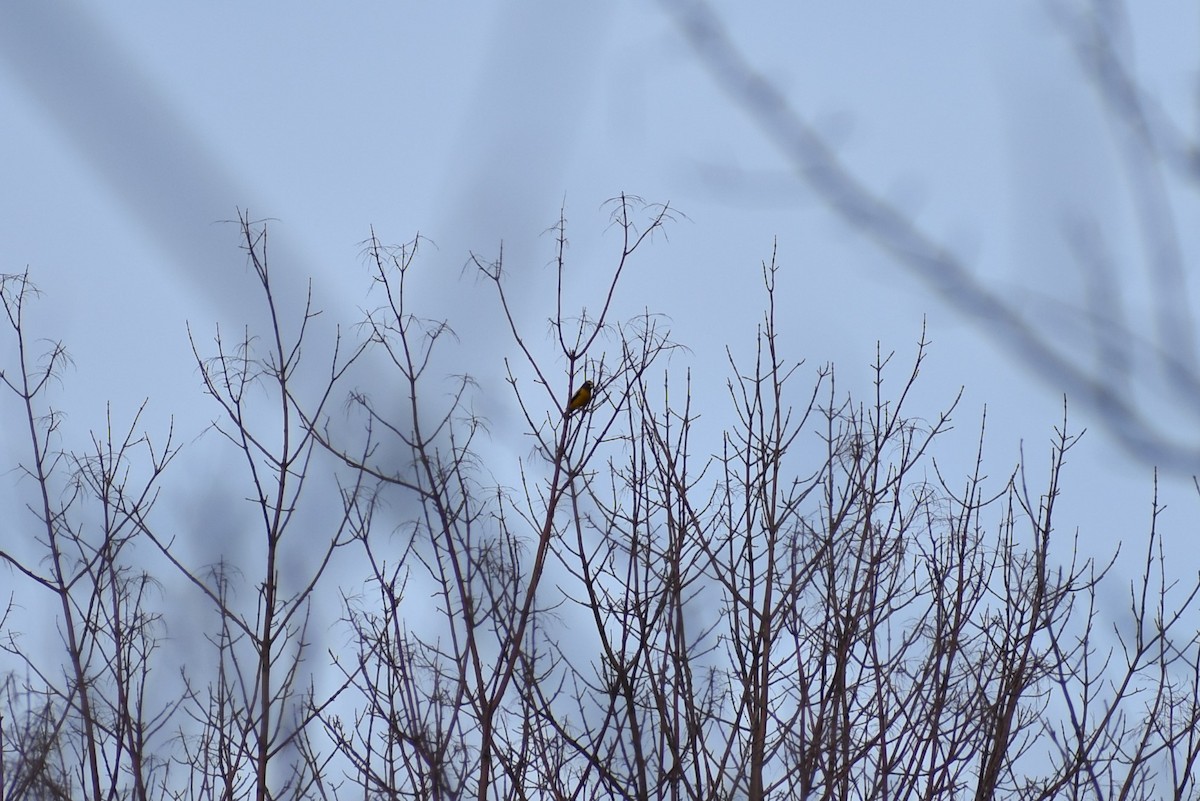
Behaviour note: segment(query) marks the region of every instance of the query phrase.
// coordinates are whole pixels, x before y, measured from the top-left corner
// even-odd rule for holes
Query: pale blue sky
[[[70,414],[69,438],[102,424],[105,399],[123,415],[148,396],[151,431],[173,414],[185,440],[195,436],[216,411],[204,401],[186,340],[185,320],[205,338],[216,321],[240,326],[260,309],[230,220],[238,206],[272,219],[276,280],[298,292],[310,275],[329,320],[355,321],[368,284],[359,246],[372,224],[385,243],[429,236],[418,284],[428,316],[448,316],[464,340],[455,371],[475,374],[484,390],[475,405],[501,429],[513,411],[502,380],[502,359],[512,353],[487,287],[461,274],[470,251],[494,256],[501,241],[526,330],[541,331],[552,310],[549,227],[565,202],[575,280],[568,299],[592,308],[615,245],[600,204],[620,191],[671,204],[687,215],[643,259],[621,290],[624,315],[647,308],[669,315],[713,409],[721,409],[725,344],[748,349],[762,309],[759,265],[779,238],[780,303],[790,358],[837,363],[842,387],[866,387],[877,340],[907,359],[927,317],[932,348],[921,398],[929,417],[965,385],[956,437],[969,454],[985,402],[996,476],[1014,465],[1022,439],[1040,471],[1064,389],[1030,371],[986,333],[988,323],[962,314],[836,217],[798,181],[766,136],[716,87],[668,13],[652,2],[453,4],[6,4],[0,11],[0,147],[0,272],[30,271],[46,295],[36,308],[37,335],[64,339],[76,360],[58,398]],[[716,6],[732,38],[875,192],[902,207],[984,279],[1039,318],[1076,304],[1081,280],[1061,237],[1065,217],[1085,214],[1109,235],[1123,274],[1139,271],[1127,183],[1116,159],[1115,136],[1066,36],[1041,2],[931,3],[723,3]],[[1072,425],[1092,429],[1069,466],[1065,499],[1079,520],[1142,532],[1148,512],[1151,471],[1119,448],[1091,413],[1075,405]],[[1199,21],[1191,3],[1137,4],[1132,26],[1141,74],[1179,124],[1195,126]],[[1195,197],[1177,193],[1186,264],[1196,264]],[[1195,503],[1181,473],[1170,484],[1181,514]],[[732,188],[716,181],[730,170],[747,170],[754,179]],[[1190,409],[1177,417],[1188,438],[1199,430]],[[1135,306],[1145,289],[1135,276],[1123,289]],[[524,445],[500,440],[497,451],[523,455]]]

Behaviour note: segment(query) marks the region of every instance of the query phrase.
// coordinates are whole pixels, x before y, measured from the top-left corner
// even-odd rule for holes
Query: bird
[[[586,407],[592,398],[593,388],[593,383],[589,380],[584,382],[572,396],[568,402],[563,416],[569,416],[572,412]]]

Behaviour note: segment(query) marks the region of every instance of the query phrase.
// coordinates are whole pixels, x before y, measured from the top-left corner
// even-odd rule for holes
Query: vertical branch
[[[221,632],[215,640],[221,679],[207,689],[208,698],[193,690],[188,693],[206,727],[213,729],[201,738],[216,748],[209,779],[233,788],[241,782],[240,771],[250,770],[255,797],[261,801],[275,794],[270,787],[281,752],[292,747],[299,759],[290,763],[288,783],[297,792],[316,781],[303,757],[308,719],[300,685],[305,656],[309,605],[336,549],[345,542],[346,515],[322,542],[317,532],[306,532],[310,544],[295,554],[305,559],[304,573],[284,575],[281,565],[285,546],[291,547],[290,533],[314,467],[312,460],[317,439],[307,420],[320,417],[336,382],[362,352],[361,347],[342,359],[340,336],[335,337],[329,376],[323,386],[319,384],[306,415],[300,412],[301,354],[308,326],[317,315],[309,296],[293,341],[289,341],[272,288],[266,232],[243,214],[239,219],[243,244],[268,310],[269,330],[263,355],[257,354],[258,341],[247,332],[231,351],[217,329],[215,357],[203,359],[193,336],[192,347],[206,391],[221,409],[222,418],[213,426],[239,451],[252,492],[249,499],[260,522],[262,558],[256,609],[248,616],[232,605],[225,562],[205,578],[173,556],[170,540],[158,534],[143,510],[124,509],[180,572],[212,602],[219,616]],[[261,431],[251,390],[262,383],[274,397],[274,430]]]

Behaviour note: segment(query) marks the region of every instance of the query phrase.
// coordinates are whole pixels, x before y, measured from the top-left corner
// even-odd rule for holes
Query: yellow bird
[[[564,416],[569,416],[572,412],[586,407],[590,401],[593,393],[593,383],[589,380],[583,383],[571,397],[564,412]]]

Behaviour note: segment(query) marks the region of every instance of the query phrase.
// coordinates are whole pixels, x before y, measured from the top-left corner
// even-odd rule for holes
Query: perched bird
[[[586,407],[592,398],[593,386],[592,382],[589,380],[583,383],[571,397],[564,412],[564,416],[569,416],[572,412]]]

